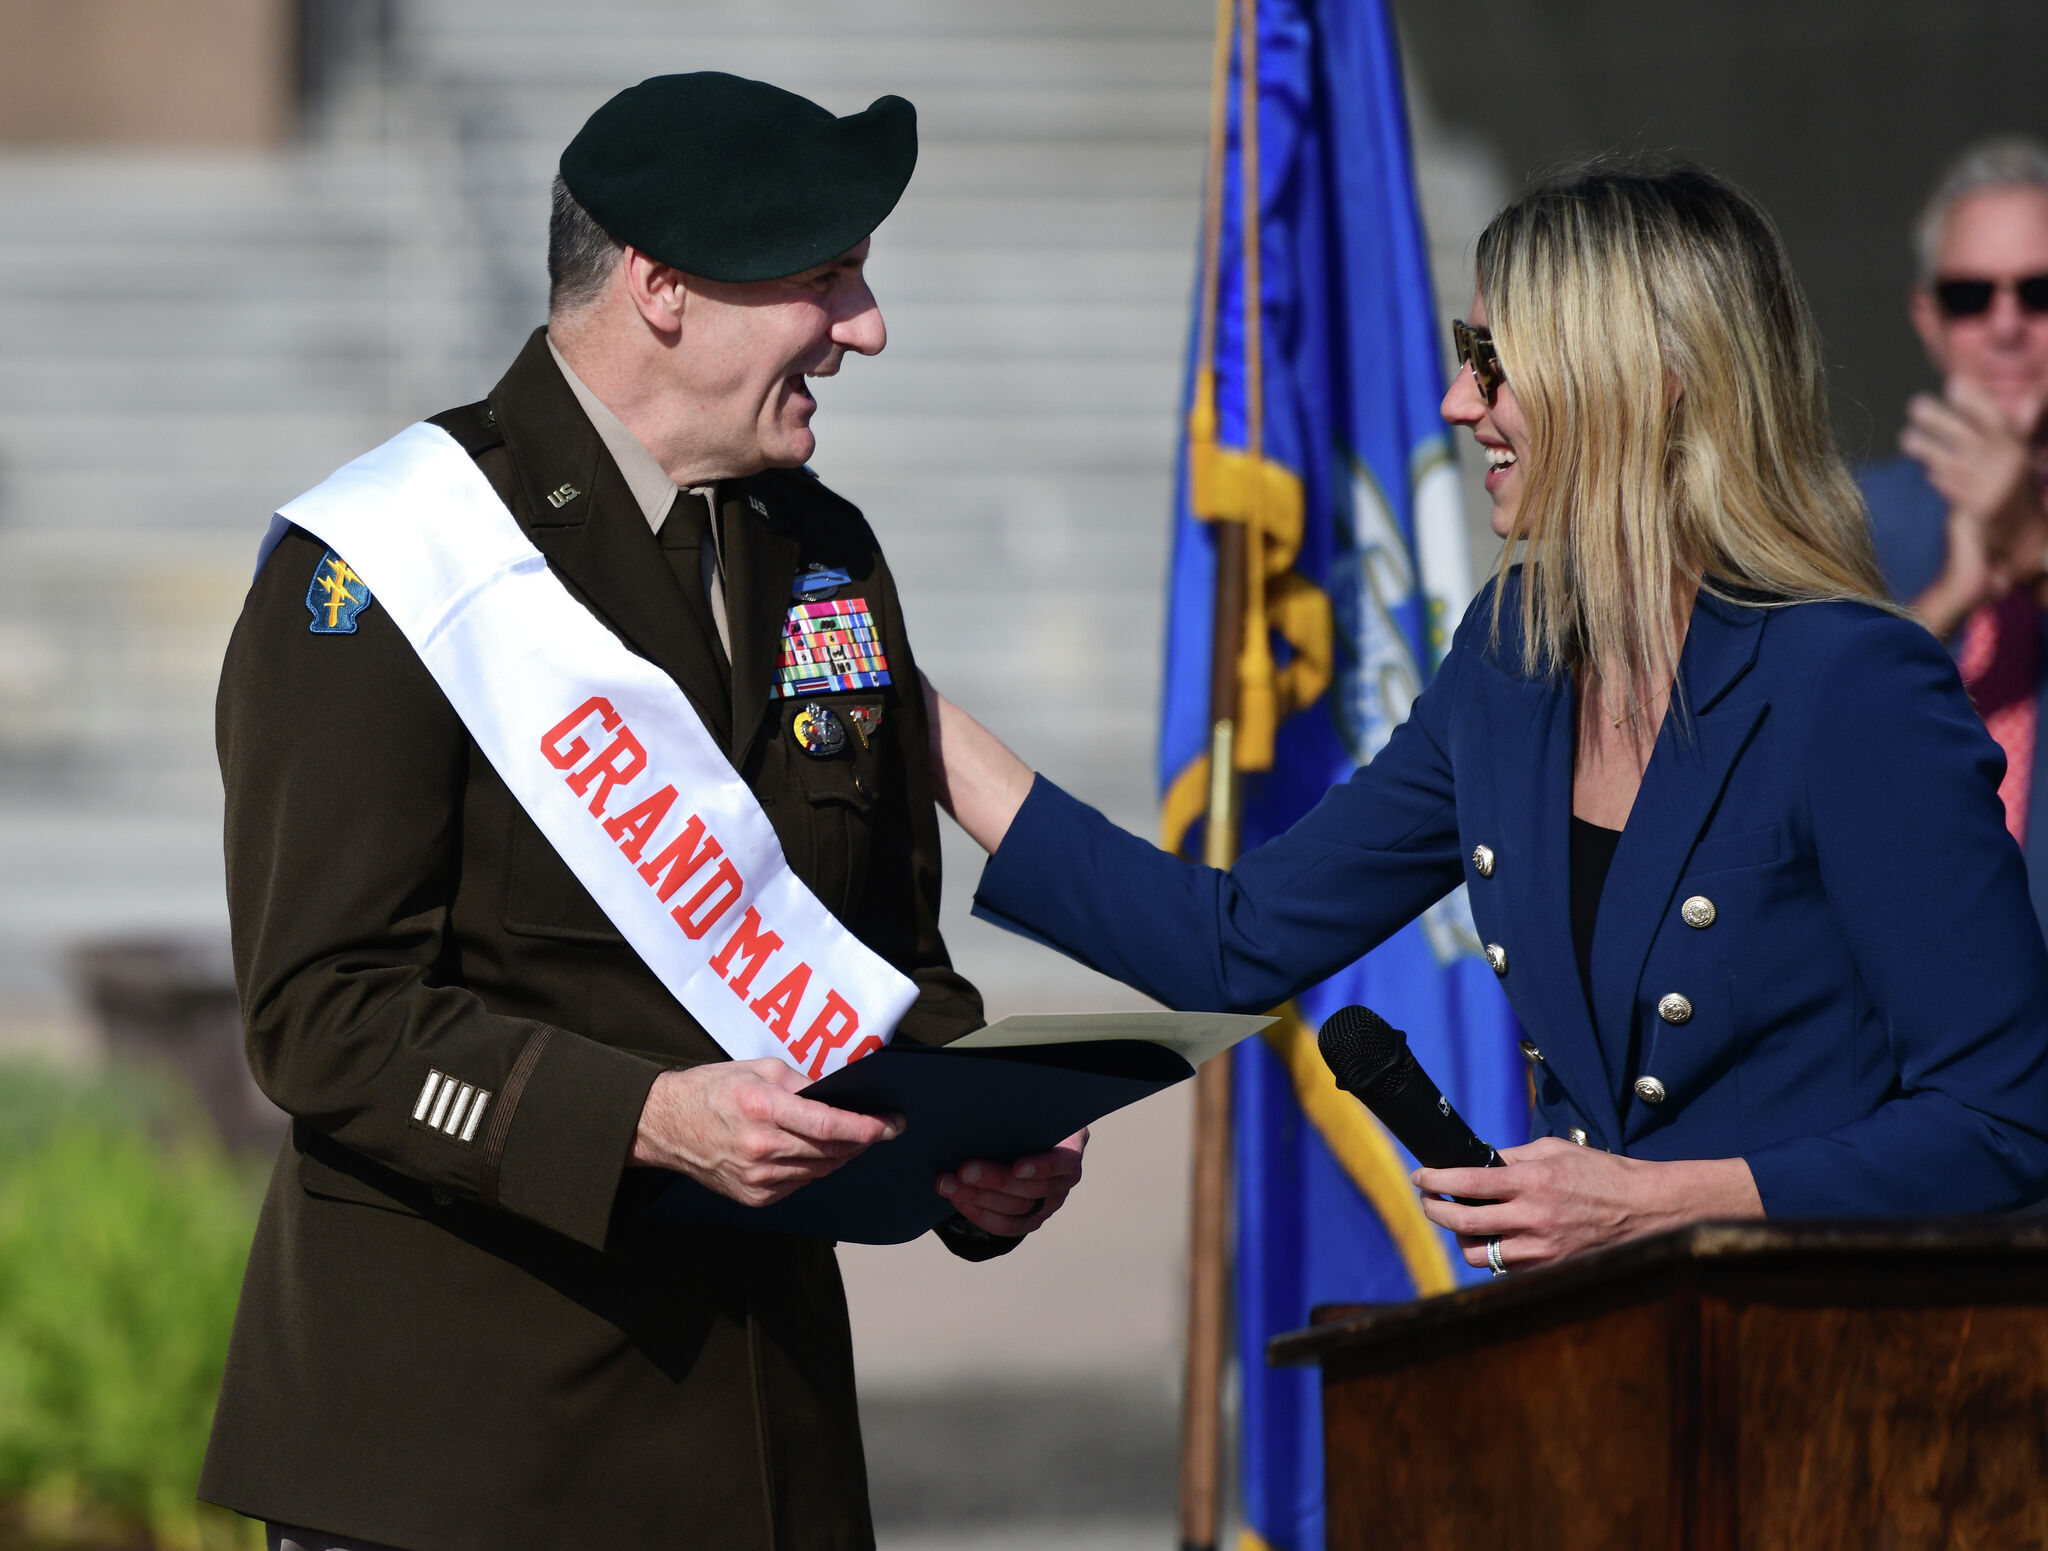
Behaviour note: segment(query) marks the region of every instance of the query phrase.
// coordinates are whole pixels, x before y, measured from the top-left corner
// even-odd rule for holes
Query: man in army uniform
[[[263,562],[230,645],[217,706],[234,950],[252,1065],[265,1090],[294,1117],[256,1234],[200,1494],[271,1523],[272,1546],[460,1551],[677,1546],[702,1551],[871,1547],[846,1310],[830,1243],[644,1220],[639,1211],[673,1169],[750,1206],[771,1202],[894,1133],[895,1124],[797,1097],[809,1077],[781,1059],[732,1060],[650,969],[530,815],[364,573],[303,528],[289,528]],[[952,970],[938,931],[939,849],[920,684],[889,571],[861,514],[801,468],[812,451],[810,379],[884,347],[883,321],[862,272],[870,233],[898,200],[916,157],[914,111],[895,97],[843,119],[767,85],[706,73],[644,81],[598,111],[563,155],[550,232],[551,315],[486,400],[436,416],[561,584],[629,650],[671,679],[770,824],[791,873],[913,993],[895,1037],[941,1044],[980,1025],[979,995]],[[1044,1222],[1078,1177],[1081,1137],[1054,1153],[935,1182],[958,1211],[938,1232],[958,1254],[986,1259]],[[792,651],[787,629],[825,605],[853,645],[819,662]]]

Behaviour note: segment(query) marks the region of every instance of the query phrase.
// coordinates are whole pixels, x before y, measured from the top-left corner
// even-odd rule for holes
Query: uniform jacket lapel
[[[1689,716],[1667,715],[1607,877],[1595,926],[1592,962],[1595,1022],[1618,1089],[1640,981],[1652,942],[1669,915],[1670,901],[1697,839],[1718,802],[1731,771],[1768,709],[1765,699],[1741,695],[1735,688],[1755,659],[1766,610],[1725,603],[1702,594],[1695,607],[1681,659],[1679,678]]]
[[[732,744],[733,714],[706,610],[691,605],[624,479],[547,351],[544,330],[537,330],[489,399],[521,482],[513,513],[552,568],[634,651],[656,663],[677,683],[721,747]]]
[[[723,487],[722,525],[729,630],[731,639],[733,705],[730,744],[734,765],[742,765],[768,710],[784,622],[801,549],[786,514],[778,513],[774,504],[742,481]]]

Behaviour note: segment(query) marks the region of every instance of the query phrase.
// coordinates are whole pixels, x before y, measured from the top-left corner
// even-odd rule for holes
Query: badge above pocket
[[[809,701],[797,712],[791,723],[792,736],[805,753],[815,758],[829,758],[842,752],[848,744],[845,725],[832,709],[815,701]]]
[[[836,597],[839,590],[850,584],[850,576],[846,569],[826,566],[814,561],[792,579],[791,597],[800,602],[812,602],[825,601]]]
[[[882,719],[883,705],[878,701],[849,704],[841,707],[842,714],[853,729],[863,749],[870,747]]]

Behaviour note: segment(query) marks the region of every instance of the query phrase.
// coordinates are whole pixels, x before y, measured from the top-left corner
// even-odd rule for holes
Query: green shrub
[[[21,1544],[151,1546],[170,1551],[261,1543],[251,1526],[195,1503],[194,1493],[253,1227],[252,1181],[196,1128],[119,1082],[78,1083],[33,1070],[0,1070],[0,1501]]]

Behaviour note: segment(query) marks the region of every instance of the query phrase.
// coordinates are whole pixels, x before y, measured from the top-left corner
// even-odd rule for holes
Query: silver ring
[[[1501,1240],[1498,1235],[1486,1239],[1486,1254],[1487,1262],[1495,1276],[1505,1275],[1509,1271],[1501,1255]]]

